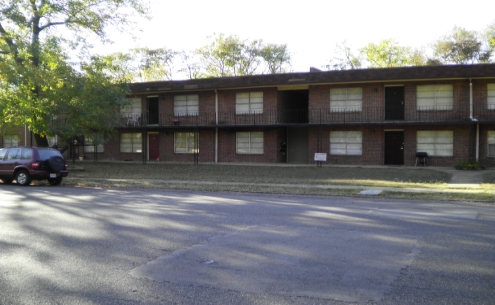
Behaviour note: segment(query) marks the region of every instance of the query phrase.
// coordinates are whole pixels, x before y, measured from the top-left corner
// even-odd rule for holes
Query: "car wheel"
[[[52,156],[48,161],[48,166],[50,170],[54,172],[58,172],[64,169],[65,167],[65,162],[63,158],[59,156]]]
[[[53,186],[59,185],[62,181],[62,177],[56,177],[58,178],[54,178],[48,179],[48,183]]]
[[[26,170],[19,170],[21,171],[17,172],[16,177],[17,184],[22,186],[26,186],[30,185],[31,181],[31,178],[29,174]]]
[[[11,184],[13,180],[11,179],[1,179],[4,185],[5,184]]]

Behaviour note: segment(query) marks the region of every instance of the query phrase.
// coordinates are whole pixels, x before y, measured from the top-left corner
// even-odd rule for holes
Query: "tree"
[[[360,53],[364,56],[369,67],[376,68],[393,67],[397,67],[423,64],[426,60],[423,60],[419,51],[414,51],[409,47],[399,46],[395,40],[391,39],[386,39],[379,42],[378,44],[370,43],[366,46],[360,49]]]
[[[492,50],[487,43],[484,43],[477,31],[471,31],[455,26],[452,31],[452,32],[437,40],[433,45],[434,56],[441,62],[444,64],[461,64],[484,63],[489,61],[492,54]]]
[[[152,49],[146,48],[137,48],[130,51],[135,54],[137,59],[137,67],[140,81],[150,81],[171,80],[173,72],[173,59],[178,53],[170,49],[164,48]]]
[[[331,70],[340,70],[357,69],[361,67],[361,60],[356,56],[352,53],[351,49],[348,45],[346,41],[336,44],[334,51],[335,56],[331,59],[329,64],[322,66],[324,68]]]
[[[133,53],[126,53],[119,52],[115,53],[102,56],[93,56],[91,60],[92,63],[97,65],[99,70],[106,75],[110,76],[114,79],[116,83],[129,83],[135,80],[139,77],[141,71],[139,70],[137,65],[135,61],[135,57]]]
[[[490,25],[488,26],[485,32],[485,39],[486,37],[488,47],[490,51],[492,58],[495,53],[495,21]]]
[[[86,128],[94,128],[94,125],[80,123],[95,118],[88,113],[102,105],[97,103],[108,102],[110,108],[121,102],[123,91],[121,86],[109,86],[101,87],[95,80],[100,81],[106,85],[115,84],[103,73],[103,69],[98,69],[94,72],[76,67],[62,49],[71,46],[75,48],[88,46],[86,35],[91,32],[103,40],[107,40],[106,27],[117,25],[124,29],[132,24],[130,13],[146,17],[146,7],[138,0],[9,0],[0,4],[0,101],[1,115],[5,122],[20,125],[26,124],[34,134],[38,146],[47,146],[46,135],[54,135],[56,131],[50,122],[53,117],[62,117],[78,103],[87,107],[78,113],[82,120],[78,120],[73,116],[63,124],[72,132],[87,132]],[[72,40],[61,38],[57,28],[70,31]],[[85,91],[97,89],[98,95]],[[101,100],[101,96],[108,97],[111,101]],[[87,99],[82,103],[81,96]],[[107,106],[101,108],[107,110]]]
[[[262,40],[254,40],[250,41],[240,39],[237,35],[226,36],[222,34],[210,37],[211,41],[210,43],[196,50],[195,52],[199,59],[199,65],[206,71],[202,74],[207,77],[220,77],[250,75],[264,73],[261,69],[265,66],[267,71],[271,73],[283,72],[290,64],[290,56],[286,45],[264,44]]]
[[[195,52],[190,52],[182,51],[178,53],[182,63],[182,67],[177,71],[185,74],[189,79],[195,79],[202,78],[203,76],[202,70],[197,57],[197,53]]]
[[[290,70],[291,55],[288,50],[287,44],[278,45],[276,44],[268,44],[263,46],[259,53],[264,62],[267,71],[271,74],[282,73],[286,72]]]

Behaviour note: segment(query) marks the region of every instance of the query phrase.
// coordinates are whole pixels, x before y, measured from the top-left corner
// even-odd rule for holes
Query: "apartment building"
[[[85,139],[85,157],[101,160],[118,160],[211,163],[282,163],[305,164],[315,163],[349,165],[416,165],[418,152],[427,153],[427,164],[434,166],[452,166],[461,161],[476,160],[491,166],[495,165],[495,64],[479,64],[389,68],[299,73],[199,79],[194,80],[135,83],[131,85],[130,106],[120,109],[121,124],[118,128],[118,137],[103,145],[89,146],[91,139]]]

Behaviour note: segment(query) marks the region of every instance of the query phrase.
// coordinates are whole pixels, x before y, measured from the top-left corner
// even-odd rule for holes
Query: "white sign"
[[[315,153],[314,157],[314,161],[319,161],[326,162],[327,160],[327,153]]]

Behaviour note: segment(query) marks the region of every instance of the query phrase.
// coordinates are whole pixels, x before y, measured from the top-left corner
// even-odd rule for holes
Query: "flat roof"
[[[154,92],[215,90],[241,88],[288,86],[315,85],[322,84],[345,83],[388,82],[394,82],[420,80],[436,80],[480,78],[495,78],[495,64],[475,64],[471,65],[455,65],[421,66],[386,68],[378,68],[347,70],[320,71],[274,74],[266,74],[245,76],[210,78],[170,81],[159,81],[130,84],[132,94],[138,94]]]

